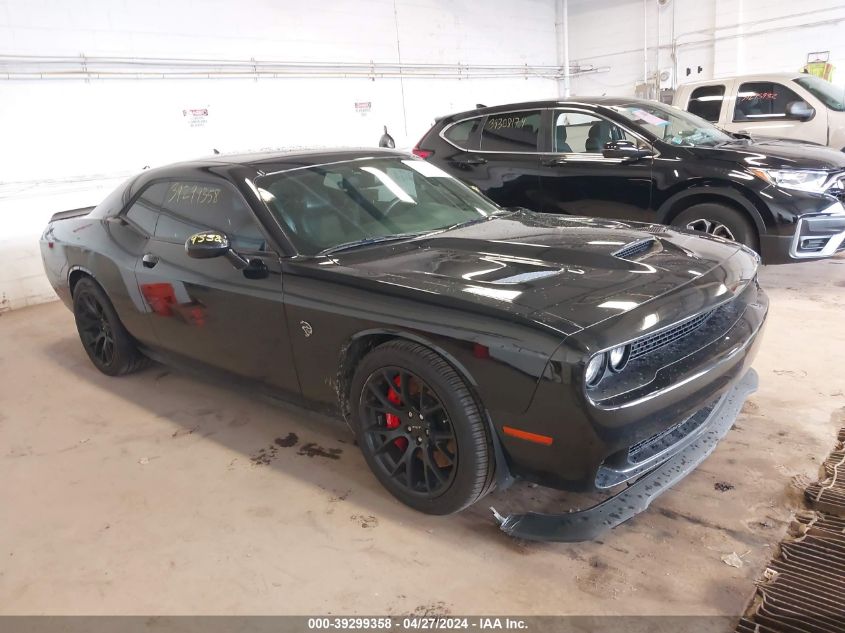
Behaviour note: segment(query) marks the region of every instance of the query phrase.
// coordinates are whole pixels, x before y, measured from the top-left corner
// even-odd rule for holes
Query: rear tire
[[[103,289],[91,277],[84,277],[76,283],[73,292],[73,310],[80,339],[86,352],[94,365],[103,373],[110,376],[123,375],[137,371],[148,365],[149,361],[138,349],[135,342],[121,323],[113,306]]]
[[[401,502],[424,513],[440,515],[458,512],[482,498],[492,487],[495,461],[491,441],[483,414],[464,381],[444,359],[430,349],[412,342],[395,340],[380,345],[365,356],[356,369],[351,383],[350,398],[353,425],[358,443],[371,470],[384,487]]]
[[[759,252],[759,241],[757,231],[752,222],[741,212],[731,207],[716,203],[702,203],[691,206],[677,215],[672,222],[673,226],[717,236],[735,241],[745,245],[754,250]]]

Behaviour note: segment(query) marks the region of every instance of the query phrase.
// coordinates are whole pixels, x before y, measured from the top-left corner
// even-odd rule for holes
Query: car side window
[[[155,231],[165,194],[169,185],[167,182],[160,182],[151,185],[145,188],[140,195],[124,214],[126,218],[139,229],[149,236],[153,236]]]
[[[799,101],[803,99],[793,91],[779,83],[771,82],[748,82],[740,85],[737,95],[733,121],[749,121],[786,118],[786,105],[792,101]]]
[[[444,132],[444,137],[455,145],[463,149],[470,150],[479,150],[479,139],[478,132],[481,126],[483,118],[481,117],[474,118],[462,121],[448,127]]]
[[[161,211],[155,230],[155,239],[177,243],[184,243],[187,238],[194,233],[211,229],[223,232],[228,236],[233,248],[246,251],[266,251],[265,239],[251,211],[242,197],[234,188],[223,183],[211,183],[192,181],[174,181],[167,184]]]
[[[553,151],[557,153],[601,153],[606,143],[611,141],[628,139],[623,129],[607,120],[595,115],[577,111],[556,111],[554,119],[553,138]]]
[[[541,118],[539,110],[530,111],[514,112],[490,115],[486,119],[481,134],[480,150],[485,151],[524,153],[537,152]]]
[[[692,91],[687,108],[688,111],[710,122],[718,122],[720,117],[721,110],[725,94],[725,86],[721,84],[717,85],[710,85],[697,87]]]

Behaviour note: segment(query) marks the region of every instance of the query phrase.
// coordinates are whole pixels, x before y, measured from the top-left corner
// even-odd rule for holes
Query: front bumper
[[[761,254],[764,264],[777,264],[826,258],[845,250],[845,210],[841,202],[837,202],[822,211],[799,216],[795,224],[794,234],[788,235],[762,235],[760,240]]]
[[[672,457],[628,486],[624,491],[588,509],[558,514],[528,513],[503,516],[491,508],[503,531],[508,535],[528,540],[568,542],[574,542],[594,539],[603,532],[624,522],[648,508],[653,500],[696,468],[712,451],[733,425],[747,397],[756,390],[758,383],[757,373],[750,369],[729,391],[722,395],[693,439],[681,450]]]

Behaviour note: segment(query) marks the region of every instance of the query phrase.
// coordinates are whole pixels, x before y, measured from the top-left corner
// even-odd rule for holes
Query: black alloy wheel
[[[385,367],[370,376],[365,385],[361,405],[364,410],[362,433],[366,447],[383,473],[394,480],[406,494],[431,498],[439,496],[452,483],[456,471],[457,443],[453,427],[439,398],[417,375],[398,367]]]
[[[113,306],[102,288],[91,277],[85,277],[78,281],[73,291],[73,309],[78,332],[83,346],[93,364],[103,373],[112,376],[122,375],[136,371],[147,365],[148,359],[141,354],[132,338],[122,325]]]
[[[371,470],[388,491],[405,504],[428,514],[447,514],[459,511],[480,499],[492,489],[495,462],[488,428],[481,409],[465,383],[452,366],[431,349],[409,341],[393,340],[376,347],[357,366],[350,389],[350,399],[353,404],[352,421],[358,443]]]
[[[82,292],[79,297],[78,306],[79,310],[76,316],[80,337],[86,350],[98,365],[109,366],[113,363],[115,351],[114,335],[102,305],[92,293]]]

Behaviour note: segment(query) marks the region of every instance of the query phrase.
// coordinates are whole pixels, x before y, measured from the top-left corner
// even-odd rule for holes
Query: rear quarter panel
[[[70,281],[72,276],[83,274],[93,277],[105,291],[115,308],[121,321],[132,336],[145,344],[155,344],[149,320],[148,308],[140,292],[135,276],[135,267],[146,244],[146,239],[120,220],[101,219],[89,216],[51,222],[41,239],[41,249],[46,274],[57,294],[68,307],[72,308]]]

